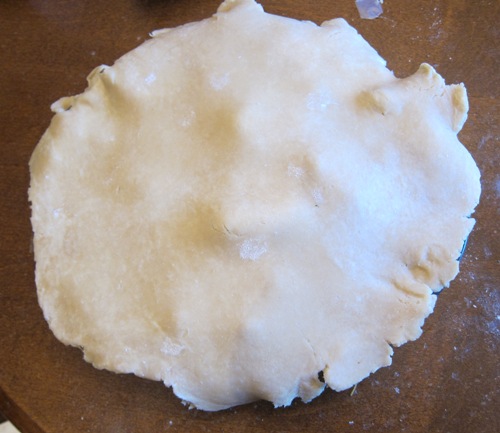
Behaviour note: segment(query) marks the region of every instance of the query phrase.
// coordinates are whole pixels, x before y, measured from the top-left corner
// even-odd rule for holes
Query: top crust
[[[433,311],[434,294],[456,277],[461,247],[475,221],[469,217],[480,198],[479,170],[456,136],[465,121],[468,106],[464,85],[450,86],[427,64],[408,79],[396,79],[376,52],[341,18],[320,25],[269,15],[252,0],[225,1],[212,18],[194,24],[152,33],[154,37],[110,66],[97,67],[88,77],[89,86],[83,94],[61,99],[52,106],[56,114],[30,160],[32,217],[39,302],[52,331],[63,343],[81,347],[87,360],[98,367],[164,381],[182,399],[203,410],[218,410],[260,399],[270,400],[277,406],[288,405],[297,396],[307,402],[321,393],[325,385],[317,379],[322,370],[327,386],[343,391],[391,361],[392,348],[419,337],[425,317]]]

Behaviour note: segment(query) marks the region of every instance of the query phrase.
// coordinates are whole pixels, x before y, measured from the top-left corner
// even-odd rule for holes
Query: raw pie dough
[[[433,68],[425,64],[410,78],[396,79],[383,60],[342,18],[317,25],[267,14],[253,0],[227,0],[212,18],[194,24],[154,32],[151,39],[110,66],[102,66],[91,72],[85,93],[57,101],[52,108],[57,113],[31,158],[31,191],[38,297],[52,332],[65,344],[82,347],[86,360],[97,367],[162,381],[182,399],[203,410],[214,411],[260,399],[271,400],[276,406],[289,405],[296,396],[307,402],[320,394],[326,385],[317,378],[321,370],[328,387],[343,391],[391,361],[392,348],[419,337],[424,320],[432,311],[436,293],[456,276],[461,247],[474,224],[471,215],[480,195],[479,170],[456,136],[465,121],[468,107],[464,85],[447,86]]]

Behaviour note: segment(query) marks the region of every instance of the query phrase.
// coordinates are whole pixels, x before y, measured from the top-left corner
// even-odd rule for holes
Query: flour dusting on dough
[[[240,257],[244,260],[250,260],[255,261],[259,259],[267,250],[267,242],[257,239],[247,239],[243,241],[240,247]]]

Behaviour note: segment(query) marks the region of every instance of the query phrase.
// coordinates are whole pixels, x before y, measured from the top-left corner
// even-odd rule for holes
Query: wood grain
[[[218,0],[129,0],[91,1],[33,0],[26,2],[6,0],[0,2],[0,126],[1,130],[0,163],[0,411],[24,433],[199,432],[412,432],[495,433],[500,430],[499,365],[500,264],[499,219],[500,207],[499,108],[500,70],[498,37],[500,17],[500,2],[487,0],[385,1],[383,17],[372,21],[361,20],[352,0],[263,1],[264,8],[272,13],[319,22],[342,15],[388,60],[388,66],[400,77],[414,73],[421,61],[433,64],[449,83],[466,82],[470,100],[469,119],[459,137],[481,167],[483,195],[476,213],[477,223],[461,265],[462,273],[440,296],[434,314],[426,321],[422,338],[395,350],[393,365],[377,372],[357,386],[355,393],[328,391],[308,405],[296,401],[290,408],[274,410],[270,404],[261,402],[218,413],[187,410],[171,392],[158,383],[94,369],[83,361],[80,351],[60,344],[48,329],[37,303],[31,242],[30,210],[26,195],[29,183],[28,160],[37,142],[51,120],[50,104],[60,97],[81,92],[86,86],[85,77],[97,64],[109,64],[147,38],[150,30],[177,25],[210,16],[218,7]]]

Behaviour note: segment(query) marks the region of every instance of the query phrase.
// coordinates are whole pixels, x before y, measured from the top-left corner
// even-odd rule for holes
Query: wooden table
[[[0,411],[25,433],[226,432],[408,432],[493,433],[499,431],[500,254],[499,227],[500,192],[499,119],[498,99],[500,86],[499,42],[500,2],[493,0],[462,0],[406,1],[386,0],[382,17],[372,21],[360,19],[353,0],[269,0],[262,2],[268,12],[319,22],[338,16],[346,18],[378,50],[398,77],[412,74],[421,62],[430,62],[450,83],[465,82],[470,100],[469,120],[459,136],[481,168],[483,191],[481,203],[476,212],[477,223],[461,265],[461,275],[439,297],[435,313],[426,321],[423,337],[396,350],[392,367],[382,369],[358,385],[354,393],[328,391],[308,405],[297,402],[287,409],[273,409],[269,403],[260,402],[215,414],[186,409],[171,392],[159,383],[97,370],[85,363],[79,350],[61,345],[49,331],[37,303],[31,242],[30,210],[27,200],[29,156],[52,117],[48,106],[59,97],[84,91],[86,75],[97,65],[110,63],[145,40],[152,29],[173,26],[210,16],[218,5],[218,0],[161,1],[157,0],[66,1],[60,0],[0,1],[0,153]]]

